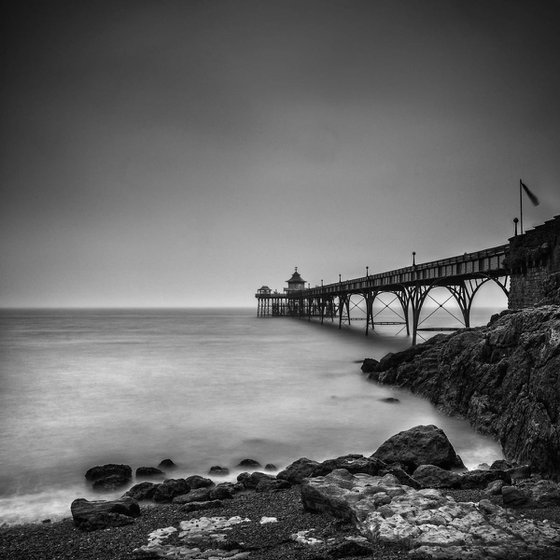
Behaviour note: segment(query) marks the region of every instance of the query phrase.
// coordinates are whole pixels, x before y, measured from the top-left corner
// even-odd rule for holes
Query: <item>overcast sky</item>
[[[253,306],[255,290],[263,284],[282,290],[295,265],[311,285],[364,275],[410,265],[412,251],[417,251],[417,263],[503,244],[513,232],[512,219],[519,214],[519,178],[542,200],[537,208],[525,200],[526,229],[560,213],[560,3],[535,1],[371,0],[176,0],[85,2],[50,0],[46,2],[16,2],[19,11],[3,18],[1,134],[0,306]]]

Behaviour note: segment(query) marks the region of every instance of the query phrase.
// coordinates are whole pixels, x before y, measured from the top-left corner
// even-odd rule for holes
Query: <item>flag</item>
[[[538,206],[539,205],[539,201],[535,194],[531,192],[527,186],[520,179],[520,184],[523,189],[534,206]]]

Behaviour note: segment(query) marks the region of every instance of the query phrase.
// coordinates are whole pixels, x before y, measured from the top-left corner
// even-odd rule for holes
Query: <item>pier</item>
[[[365,276],[336,282],[313,287],[308,286],[296,268],[283,292],[272,291],[268,286],[263,286],[256,292],[258,317],[283,317],[318,318],[322,324],[325,320],[338,321],[338,328],[352,323],[351,310],[361,304],[365,312],[365,335],[378,325],[401,325],[408,335],[412,335],[412,344],[416,344],[419,331],[441,331],[469,327],[473,299],[480,288],[489,281],[497,284],[508,298],[510,309],[536,304],[543,295],[547,278],[560,272],[560,215],[521,235],[511,238],[507,244],[448,258],[417,264],[386,272],[370,274],[368,268]],[[457,327],[424,327],[421,313],[434,288],[446,288],[450,297],[443,303],[435,302],[439,308],[445,308],[449,301],[456,302],[460,311]],[[391,294],[392,300],[385,308],[394,303],[400,308],[395,321],[377,321],[373,309],[373,304],[381,293]]]

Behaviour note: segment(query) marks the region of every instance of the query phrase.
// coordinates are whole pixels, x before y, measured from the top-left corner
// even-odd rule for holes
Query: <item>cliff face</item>
[[[556,477],[560,477],[560,307],[551,305],[519,311],[502,313],[485,327],[463,330],[448,336],[440,335],[423,344],[398,354],[390,354],[381,360],[368,376],[382,383],[405,387],[427,398],[446,413],[464,416],[479,431],[490,435],[499,440],[508,459],[532,465],[534,469]]]

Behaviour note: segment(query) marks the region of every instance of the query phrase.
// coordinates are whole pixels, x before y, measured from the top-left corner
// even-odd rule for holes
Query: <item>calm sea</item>
[[[363,337],[363,324],[341,331],[329,324],[323,326],[298,319],[257,319],[253,309],[192,310],[4,310],[0,312],[0,525],[67,517],[71,500],[81,497],[100,499],[89,491],[82,476],[89,467],[109,463],[129,463],[133,468],[157,465],[163,458],[171,458],[179,467],[173,477],[206,473],[213,464],[232,468],[244,457],[283,467],[303,455],[318,460],[350,453],[370,454],[386,439],[398,431],[420,424],[435,424],[443,428],[468,467],[502,457],[498,444],[475,433],[463,420],[443,416],[427,402],[403,391],[369,382],[360,374],[360,361],[365,357],[380,358],[388,352],[406,348],[411,341],[394,327],[380,327],[372,337]],[[382,402],[385,397],[398,397],[398,404]],[[481,322],[490,316],[490,310],[483,311]]]

